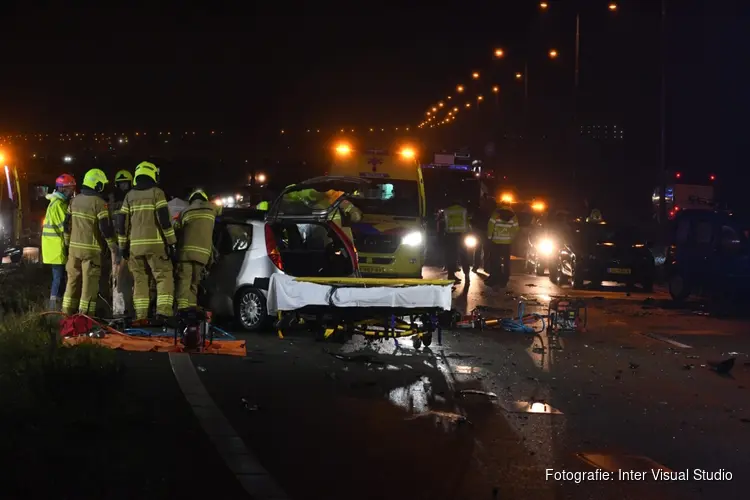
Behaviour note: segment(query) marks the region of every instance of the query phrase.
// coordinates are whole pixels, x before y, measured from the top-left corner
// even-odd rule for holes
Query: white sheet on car
[[[275,314],[279,311],[292,311],[308,306],[315,306],[361,308],[375,307],[414,308],[438,308],[450,311],[452,301],[451,286],[426,285],[402,287],[373,287],[369,288],[353,287],[340,287],[295,281],[295,278],[285,274],[278,273],[271,276],[267,302],[267,309],[270,314]]]

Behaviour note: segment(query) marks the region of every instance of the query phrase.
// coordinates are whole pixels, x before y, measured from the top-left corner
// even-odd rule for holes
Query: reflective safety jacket
[[[166,246],[176,244],[176,237],[172,224],[165,194],[156,184],[140,178],[138,184],[126,194],[117,223],[118,229],[118,240],[120,247],[124,250],[129,250],[131,256],[141,256],[152,255],[166,257]]]
[[[445,233],[465,233],[469,231],[468,213],[467,209],[457,204],[456,204],[449,207],[444,210],[445,228]]]
[[[76,196],[69,204],[66,220],[65,238],[69,249],[69,256],[84,259],[97,259],[107,247],[113,252],[117,250],[114,232],[107,204],[100,194],[89,188],[84,187],[80,195]]]
[[[42,259],[44,264],[66,264],[65,238],[65,222],[68,210],[69,202],[68,198],[61,192],[53,192],[45,197],[50,200],[43,223],[41,240],[42,252]]]
[[[513,211],[506,209],[496,208],[490,217],[487,227],[487,234],[489,240],[496,244],[511,244],[520,229],[517,217]]]
[[[210,261],[213,244],[213,231],[215,219],[215,213],[212,205],[204,200],[195,200],[180,215],[176,227],[178,234],[178,243],[177,260],[184,262],[195,262],[205,265]]]

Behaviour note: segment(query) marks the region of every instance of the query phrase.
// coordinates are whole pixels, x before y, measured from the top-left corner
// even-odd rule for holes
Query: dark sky
[[[256,130],[262,129],[415,124],[430,104],[444,97],[458,82],[469,83],[468,74],[476,68],[514,91],[511,74],[528,61],[532,77],[531,98],[550,114],[571,98],[575,3],[581,7],[581,105],[587,118],[623,123],[658,147],[658,0],[622,0],[616,17],[607,12],[605,0],[550,0],[550,10],[542,16],[535,1],[498,1],[491,2],[315,3],[302,10],[298,1],[272,7],[275,11],[180,8],[141,10],[104,8],[94,9],[5,9],[0,39],[4,48],[0,62],[0,129],[11,131],[178,127]],[[747,89],[747,9],[732,0],[671,2],[674,8],[670,26],[670,144],[705,144],[707,149],[722,149],[725,162],[745,152],[740,145],[749,99]],[[500,64],[491,60],[494,46],[502,46],[509,55]],[[560,49],[561,57],[553,64],[543,56],[551,46]],[[695,158],[696,154],[675,157],[676,163]],[[708,162],[713,156],[702,152],[697,156]]]

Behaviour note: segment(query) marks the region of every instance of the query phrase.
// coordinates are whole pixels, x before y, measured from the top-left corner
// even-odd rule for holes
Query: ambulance
[[[379,149],[358,149],[353,142],[339,141],[334,146],[334,156],[328,175],[366,178],[369,182],[366,192],[353,192],[348,199],[363,213],[360,221],[352,222],[351,228],[359,258],[359,269],[363,276],[382,277],[421,278],[425,257],[425,231],[424,227],[425,205],[424,182],[415,147],[407,143],[396,143],[391,151]]]

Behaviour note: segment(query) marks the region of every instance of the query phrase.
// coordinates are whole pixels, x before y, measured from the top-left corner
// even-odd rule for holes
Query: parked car
[[[604,281],[624,282],[630,286],[639,283],[645,291],[652,291],[655,277],[654,259],[649,249],[650,244],[643,240],[635,228],[607,224],[579,223],[572,227],[569,241],[564,242],[557,254],[557,262],[555,268],[550,273],[550,279],[560,285],[571,281],[573,288],[581,288],[587,280],[598,286]]]
[[[358,273],[358,256],[353,244],[339,226],[330,221],[331,215],[351,192],[366,185],[368,181],[355,178],[338,178],[324,177],[309,180],[286,189],[274,203],[268,213],[251,209],[224,209],[216,221],[214,231],[214,249],[215,261],[202,285],[203,291],[201,303],[220,318],[234,318],[239,326],[248,331],[259,330],[268,323],[266,300],[271,276],[276,273],[284,273],[294,276],[324,276],[328,277],[351,276]],[[327,199],[332,200],[328,207],[312,206],[299,201],[294,194],[307,189],[329,194]]]
[[[750,292],[750,248],[746,227],[729,212],[723,211],[693,210],[685,210],[677,213],[672,226],[671,244],[667,252],[665,267],[670,294],[674,300],[681,301],[686,299],[693,293],[699,290],[710,293],[725,291],[733,294]]]

